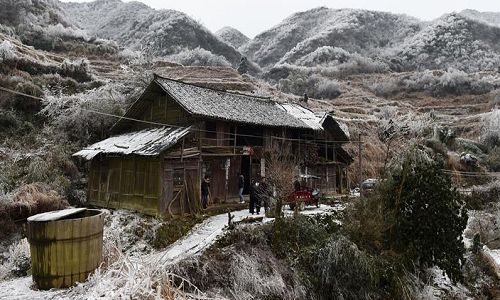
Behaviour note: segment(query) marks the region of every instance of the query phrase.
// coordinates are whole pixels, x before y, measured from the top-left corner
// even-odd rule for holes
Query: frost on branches
[[[177,54],[174,54],[166,57],[171,61],[180,63],[187,66],[214,66],[231,67],[231,64],[221,55],[216,55],[209,51],[199,47],[191,50],[185,49]]]
[[[117,121],[117,116],[123,115],[123,109],[126,98],[126,95],[119,91],[124,89],[120,84],[110,84],[99,88],[78,94],[70,95],[48,96],[42,101],[44,106],[40,113],[48,118],[52,125],[67,133],[70,139],[83,142],[84,144],[96,139],[103,128],[108,128]],[[115,116],[105,115],[100,113],[110,114]]]
[[[3,60],[8,60],[17,58],[17,56],[15,52],[14,51],[14,46],[7,40],[6,40],[1,43],[0,44],[0,62],[5,61]]]
[[[496,107],[490,112],[484,115],[483,118],[483,130],[481,138],[482,142],[491,147],[500,146],[500,108]]]

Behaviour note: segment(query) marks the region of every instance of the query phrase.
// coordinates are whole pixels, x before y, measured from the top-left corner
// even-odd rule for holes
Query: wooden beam
[[[120,160],[120,171],[119,182],[119,186],[118,197],[119,195],[118,203],[118,207],[119,209],[121,205],[122,193],[122,181],[123,163],[123,157],[121,157]]]
[[[243,154],[234,154],[230,153],[224,154],[208,153],[204,153],[200,156],[205,156],[224,157],[239,156],[243,156]]]

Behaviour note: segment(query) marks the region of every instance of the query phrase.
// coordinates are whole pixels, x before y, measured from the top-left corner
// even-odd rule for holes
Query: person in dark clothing
[[[202,182],[201,187],[202,199],[202,203],[203,209],[206,209],[208,205],[208,199],[210,195],[210,190],[209,192],[210,184],[210,176],[206,174]]]
[[[238,175],[238,194],[240,201],[240,203],[244,203],[245,202],[244,200],[243,193],[245,182],[244,176],[240,173]]]
[[[255,212],[255,208],[257,203],[258,197],[258,188],[257,184],[255,180],[252,180],[249,189],[250,198],[249,207],[249,212],[253,215]]]
[[[255,201],[255,205],[256,213],[259,214],[260,214],[261,205],[262,199],[261,188],[260,183],[256,182],[255,186],[256,192],[255,191],[256,196]]]
[[[260,199],[264,207],[265,214],[266,213],[267,213],[269,209],[269,186],[268,186],[266,177],[262,177],[262,180],[259,186],[259,193]]]
[[[296,191],[300,191],[301,189],[301,185],[298,179],[299,178],[297,178],[294,183],[294,190]]]

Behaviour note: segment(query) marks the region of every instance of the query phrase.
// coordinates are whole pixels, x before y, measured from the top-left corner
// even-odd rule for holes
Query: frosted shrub
[[[279,80],[278,85],[278,89],[283,92],[288,93],[292,93],[296,95],[302,95],[305,93],[314,98],[329,99],[337,97],[340,93],[339,84],[337,80],[325,78],[318,74],[314,74],[309,76],[301,73],[295,73],[290,75],[285,78]]]
[[[118,53],[119,57],[126,59],[131,59],[131,60],[135,59],[139,59],[141,57],[141,53],[139,51],[135,51],[128,48],[126,48]]]
[[[114,54],[118,53],[119,49],[119,46],[115,41],[106,39],[97,38],[94,42],[97,46],[97,49],[99,53],[109,53]]]
[[[498,85],[494,82],[498,79],[492,76],[483,76],[475,74],[467,74],[462,71],[454,69],[450,69],[444,72],[440,71],[426,71],[419,73],[414,73],[408,76],[392,78],[381,81],[367,82],[366,84],[371,91],[378,95],[387,97],[399,92],[405,91],[410,92],[418,92],[423,91],[435,96],[441,96],[451,94],[457,95],[468,94],[484,94],[493,90]]]
[[[467,83],[469,81],[468,76],[465,72],[459,70],[453,69],[452,69],[447,72],[444,73],[439,79],[440,84],[444,87],[456,88]]]
[[[17,55],[14,50],[14,46],[7,40],[5,40],[1,43],[0,44],[0,62],[2,62],[4,60],[16,59],[17,57]]]
[[[15,110],[29,114],[32,113],[36,113],[40,111],[41,107],[41,102],[39,99],[16,94],[12,100],[11,105]],[[42,91],[40,87],[30,82],[25,82],[23,83],[18,83],[15,88],[16,91],[22,93],[36,97],[42,97],[43,95]]]
[[[83,58],[75,60],[65,59],[61,65],[61,75],[73,78],[78,81],[83,82],[92,80],[90,73],[90,64],[89,59]]]
[[[398,110],[398,108],[394,106],[384,106],[380,108],[379,112],[375,114],[379,119],[385,120],[389,120],[395,118],[397,114]]]
[[[369,84],[368,88],[374,93],[379,96],[388,97],[396,93],[400,88],[398,84],[398,81],[392,78],[391,78],[381,81],[376,81],[370,84]]]
[[[56,127],[68,134],[71,139],[78,140],[86,143],[95,138],[102,128],[109,128],[117,119],[117,118],[99,114],[91,111],[120,115],[123,113],[123,106],[127,96],[119,91],[124,89],[122,85],[111,84],[99,88],[82,93],[66,96],[48,96],[43,101],[44,107],[40,113],[49,118],[50,122]]]
[[[358,249],[356,245],[344,236],[334,236],[327,241],[324,247],[319,248],[315,254],[306,259],[303,263],[308,271],[311,282],[318,291],[319,299],[371,299],[370,292],[374,285],[374,262],[364,253]]]
[[[21,126],[21,122],[17,116],[13,111],[9,110],[0,110],[0,132],[8,132],[8,130],[15,130]]]
[[[212,66],[231,67],[231,64],[221,55],[216,55],[209,51],[199,47],[190,50],[186,49],[176,54],[165,57],[169,60],[180,63],[186,66]]]
[[[297,60],[295,63],[298,66],[321,69],[322,74],[330,76],[347,75],[363,73],[378,73],[390,70],[388,64],[380,60],[375,60],[371,58],[363,56],[357,53],[351,53],[339,47],[323,46]],[[288,61],[286,56],[277,64],[282,64]]]
[[[233,278],[232,288],[230,292],[235,299],[255,299],[256,296],[261,296],[258,298],[275,297],[282,299],[306,299],[305,288],[300,285],[296,278],[290,278],[296,281],[291,284],[284,275],[292,275],[290,274],[283,274],[286,269],[279,265],[277,260],[272,257],[272,253],[268,251],[263,251],[258,248],[253,248],[245,253],[234,252],[230,259],[230,278]]]
[[[317,84],[317,91],[314,96],[319,98],[324,99],[324,98],[329,99],[337,97],[340,93],[339,89],[339,85],[338,81],[334,80],[324,80],[326,81],[322,81]]]
[[[91,39],[90,38],[85,30],[72,28],[70,27],[65,27],[61,24],[59,23],[56,25],[50,25],[45,29],[44,29],[47,34],[59,37],[81,39],[85,41],[89,41]]]
[[[39,182],[45,182],[48,180],[50,171],[49,170],[49,166],[46,160],[43,159],[37,156],[34,156],[31,160],[28,169],[28,181],[32,183]]]
[[[9,246],[8,256],[6,262],[0,265],[0,279],[5,279],[12,276],[27,276],[27,271],[31,268],[30,255],[30,247],[28,242],[26,238],[16,242]]]
[[[482,119],[483,123],[483,128],[481,137],[481,141],[488,146],[492,148],[500,146],[500,108],[494,108],[491,112],[484,115]]]

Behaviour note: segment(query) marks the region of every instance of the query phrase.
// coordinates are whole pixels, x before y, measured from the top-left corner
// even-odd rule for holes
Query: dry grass
[[[21,210],[27,210],[30,214],[34,212],[39,213],[43,211],[57,210],[67,208],[69,205],[66,200],[62,199],[57,192],[47,187],[47,186],[35,183],[22,186],[15,190],[13,194],[11,206],[17,207]]]
[[[38,184],[27,184],[18,188],[8,195],[2,196],[0,211],[0,237],[8,236],[15,228],[15,222],[23,220],[32,215],[44,212],[63,209],[67,208],[69,206],[68,202],[59,196],[57,192],[44,185]]]
[[[162,265],[155,261],[149,261],[138,258],[133,258],[120,252],[113,242],[109,240],[104,243],[103,260],[102,265],[96,270],[94,274],[90,275],[87,281],[78,285],[70,290],[65,296],[72,299],[95,299],[99,298],[112,299],[161,299],[174,300],[207,299],[198,288],[185,278],[169,272]]]

